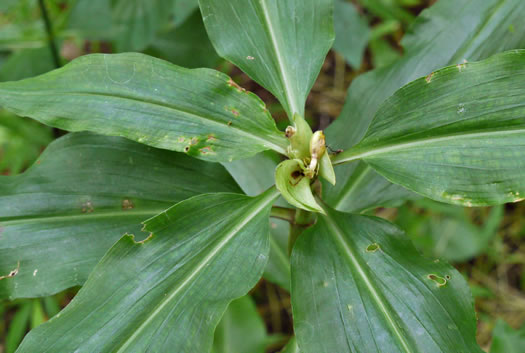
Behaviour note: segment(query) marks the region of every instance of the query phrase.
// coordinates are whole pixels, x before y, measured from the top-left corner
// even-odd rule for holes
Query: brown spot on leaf
[[[230,110],[235,117],[239,117],[240,113],[236,110],[237,109],[231,108],[231,110]]]
[[[228,85],[229,86],[235,88],[240,92],[246,92],[246,89],[245,89],[240,86],[230,78],[228,82],[227,81]]]
[[[129,210],[134,208],[135,207],[132,201],[128,199],[124,199],[122,202],[122,210]]]
[[[213,152],[212,148],[208,146],[206,147],[204,147],[198,150],[203,154],[208,154]]]
[[[430,83],[434,75],[434,72],[433,72],[427,76],[426,77],[425,79],[427,83]]]
[[[88,201],[82,204],[82,210],[81,208],[82,213],[91,213],[95,210],[94,209],[93,205],[91,201]]]

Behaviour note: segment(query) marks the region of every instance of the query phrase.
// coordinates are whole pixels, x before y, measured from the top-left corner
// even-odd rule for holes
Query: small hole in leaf
[[[191,147],[187,146],[184,148],[184,152],[189,152],[190,148]]]
[[[445,277],[447,281],[451,279],[451,276],[447,275]]]
[[[368,252],[375,252],[380,249],[380,248],[379,244],[375,243],[371,244],[366,248],[367,253]]]
[[[430,274],[426,277],[429,279],[435,282],[439,288],[440,287],[445,286],[447,283],[447,279],[434,274]]]

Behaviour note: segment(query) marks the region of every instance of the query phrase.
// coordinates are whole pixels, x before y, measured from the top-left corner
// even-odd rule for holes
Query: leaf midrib
[[[274,50],[276,60],[280,69],[278,73],[282,82],[284,86],[284,92],[288,101],[292,116],[297,113],[300,113],[299,108],[295,105],[296,101],[293,96],[293,91],[290,85],[290,82],[288,78],[288,72],[283,58],[281,52],[273,26],[269,12],[265,0],[259,0],[260,5],[263,15],[264,20],[268,29],[270,35],[270,39],[272,46]]]
[[[371,148],[361,147],[360,144],[336,156],[333,160],[334,165],[336,165],[375,156],[400,150],[422,146],[438,142],[454,140],[463,138],[467,139],[472,138],[501,135],[525,134],[525,129],[512,129],[510,130],[495,130],[480,132],[472,132],[447,135],[443,135],[436,137],[418,139],[408,142],[388,145],[376,148]]]
[[[385,304],[373,282],[369,279],[364,269],[361,265],[354,251],[347,242],[344,236],[344,232],[340,228],[329,212],[322,216],[331,232],[334,236],[336,243],[340,248],[345,256],[352,266],[352,267],[356,269],[357,273],[363,282],[380,312],[382,313],[395,336],[398,340],[406,353],[414,353],[417,351],[411,349],[409,345],[389,310],[386,303]]]
[[[155,309],[136,329],[126,340],[115,353],[123,353],[142,332],[151,321],[163,310],[165,306],[169,304],[173,298],[195,278],[229,242],[235,235],[239,232],[269,204],[276,199],[279,193],[275,188],[268,195],[260,200],[256,206],[240,223],[224,236],[222,240],[214,247],[211,250],[205,258],[198,263],[194,271],[193,271],[176,286],[168,296],[165,296]]]

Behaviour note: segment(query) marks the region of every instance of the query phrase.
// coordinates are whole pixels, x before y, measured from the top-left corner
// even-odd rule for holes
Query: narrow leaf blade
[[[370,31],[366,19],[362,18],[359,13],[354,4],[343,0],[334,0],[334,28],[336,36],[333,44],[333,48],[344,57],[347,62],[355,69],[359,69],[362,61],[364,52],[370,36]]]

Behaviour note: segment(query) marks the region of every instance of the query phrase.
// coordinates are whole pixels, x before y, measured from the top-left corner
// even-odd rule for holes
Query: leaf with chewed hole
[[[481,206],[520,201],[525,197],[525,85],[525,50],[516,50],[499,54],[481,62],[457,64],[437,71],[430,77],[424,77],[414,81],[399,90],[381,106],[363,140],[354,147],[336,156],[334,160],[336,164],[361,158],[392,182],[399,184],[427,197],[440,201],[467,206]]]
[[[95,265],[115,242],[125,233],[140,233],[141,222],[170,207],[175,203],[203,193],[216,192],[241,192],[235,182],[219,164],[208,163],[174,152],[151,148],[123,138],[98,135],[90,133],[76,133],[67,135],[53,142],[30,169],[20,176],[0,176],[0,276],[19,268],[16,276],[0,281],[0,298],[13,298],[47,296],[76,285],[82,285]]]
[[[145,222],[145,230],[152,233],[145,242],[135,242],[132,236],[126,235],[115,244],[97,265],[84,286],[70,304],[54,318],[32,331],[23,341],[17,353],[92,352],[135,353],[140,352],[176,352],[195,353],[210,352],[212,345],[214,330],[231,300],[244,295],[257,283],[263,272],[269,253],[269,229],[268,218],[272,204],[279,194],[274,188],[257,197],[232,194],[209,194],[197,196],[178,204]]]
[[[266,0],[230,0],[226,1],[208,0],[199,0],[205,25],[211,40],[220,55],[233,63],[277,97],[287,112],[290,119],[297,113],[303,116],[306,98],[319,72],[334,39],[333,18],[333,0],[288,0],[284,1]]]
[[[278,165],[275,172],[275,180],[277,188],[285,199],[291,204],[302,209],[313,212],[323,212],[322,208],[319,206],[314,197],[310,186],[311,180],[303,174],[305,167],[301,160],[294,159],[292,160],[285,160]]]
[[[271,149],[284,154],[288,143],[284,135],[279,131],[264,104],[257,96],[241,88],[225,74],[211,69],[186,69],[146,55],[134,53],[112,55],[96,54],[80,57],[64,67],[43,75],[19,81],[0,83],[0,105],[20,115],[29,117],[51,126],[71,131],[91,131],[106,135],[121,136],[155,147],[186,153],[194,157],[211,161],[223,162],[248,157],[264,150]]]
[[[428,260],[421,256],[401,230],[392,224],[379,218],[345,214],[325,207],[326,215],[320,215],[316,224],[298,238],[292,253],[292,303],[295,331],[301,353],[337,352],[342,353],[456,353],[460,352],[483,353],[476,342],[476,320],[470,291],[461,274],[446,262]]]

